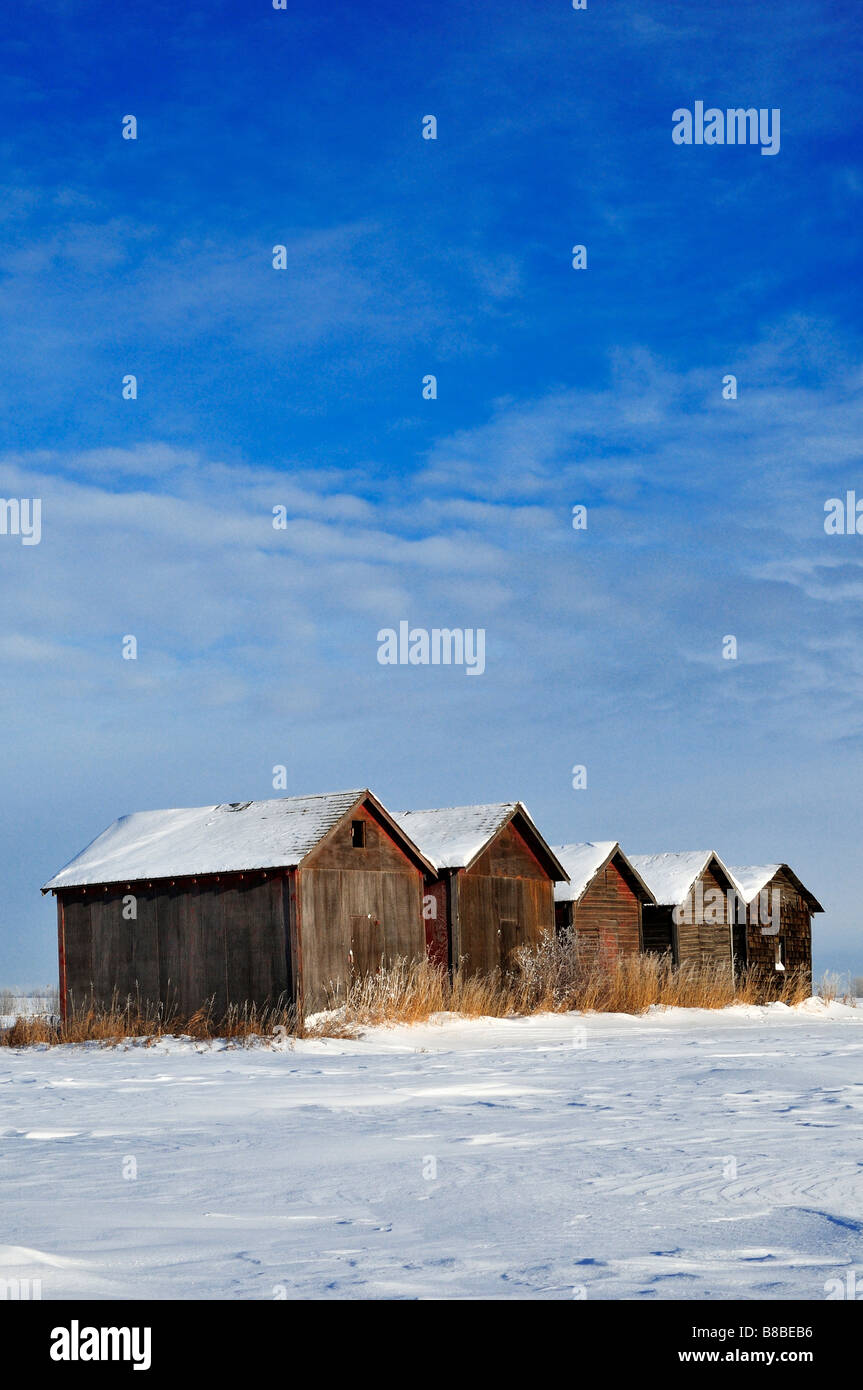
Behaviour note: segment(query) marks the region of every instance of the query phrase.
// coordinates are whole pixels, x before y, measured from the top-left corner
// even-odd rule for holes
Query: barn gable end
[[[670,954],[675,964],[711,962],[733,966],[732,926],[734,917],[734,895],[738,887],[732,874],[714,851],[697,851],[629,856],[630,862],[653,893],[657,905],[645,904],[643,910],[643,941],[645,951]]]
[[[642,943],[642,905],[654,903],[653,895],[621,850],[617,842],[590,842],[553,847],[557,856],[570,874],[569,884],[558,884],[555,889],[555,910],[557,931],[574,931],[579,950],[585,957],[610,966],[619,958],[639,953]]]
[[[366,794],[307,856],[297,870],[305,1008],[321,1008],[353,974],[366,974],[401,957],[420,959],[426,949],[422,910],[424,878],[430,868],[403,832],[370,794]]]
[[[746,937],[741,952],[747,964],[767,970],[803,970],[812,978],[812,915],[823,910],[822,906],[786,863],[774,863],[759,866],[732,866],[731,871],[739,884],[745,908],[745,926],[740,933]]]
[[[426,939],[429,956],[442,965],[444,954],[451,966],[460,962],[472,974],[506,967],[518,946],[535,944],[554,927],[554,882],[566,879],[566,873],[521,803],[496,804],[400,813],[396,818],[436,867],[436,875],[427,889],[437,908],[441,904],[447,913],[445,946],[439,926],[427,922]]]
[[[508,820],[484,850],[464,872],[476,876],[496,876],[535,879],[547,882],[549,876],[548,870],[541,862],[526,840],[525,836],[513,820]]]

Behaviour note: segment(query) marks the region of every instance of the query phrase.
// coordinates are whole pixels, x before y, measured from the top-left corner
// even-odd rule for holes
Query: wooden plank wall
[[[811,916],[805,900],[799,893],[797,887],[784,871],[780,870],[766,887],[768,894],[768,912],[772,908],[774,891],[780,894],[780,935],[785,941],[786,969],[802,968],[812,974]],[[757,899],[749,906],[749,921],[747,929],[747,958],[749,964],[771,970],[775,968],[776,935],[763,933],[759,915],[759,904]]]
[[[671,949],[675,963],[710,961],[731,964],[733,952],[732,943],[732,930],[734,918],[734,905],[729,900],[726,887],[711,867],[702,876],[702,890],[704,897],[704,912],[698,915],[694,889],[685,920],[675,923],[673,919],[673,909],[668,906],[644,904],[642,908],[642,935],[644,952],[663,953]],[[715,890],[721,894],[721,905],[709,895]],[[716,908],[717,920],[704,920]]]
[[[473,865],[458,875],[458,904],[461,950],[466,969],[473,972],[483,972],[506,966],[513,950],[519,946],[538,943],[544,933],[553,931],[555,922],[554,884],[512,824],[508,823]]]
[[[420,960],[425,952],[425,928],[422,916],[423,874],[367,809],[353,812],[353,819],[362,819],[366,825],[364,849],[352,846],[350,819],[336,827],[336,831],[313,852],[298,872],[305,1008],[311,1012],[342,993],[351,974],[373,970],[399,956]]]
[[[709,961],[731,965],[732,961],[731,917],[726,887],[709,866],[700,877],[704,898],[704,911],[700,915],[697,911],[696,890],[693,886],[693,895],[685,919],[676,923],[677,963]],[[711,896],[715,891],[721,894],[721,904]],[[715,912],[716,920],[705,920]]]
[[[573,925],[577,933],[579,945],[585,955],[611,965],[620,957],[638,954],[641,944],[641,902],[612,859],[593,879],[578,902],[573,905]]]
[[[113,995],[138,997],[143,1003],[171,1005],[187,1016],[213,997],[214,1014],[223,1014],[228,1003],[274,1003],[289,988],[281,875],[267,875],[231,875],[216,880],[163,882],[87,891],[63,891],[67,994],[74,1004],[90,998],[107,1006]],[[124,899],[135,897],[136,918],[123,916]]]

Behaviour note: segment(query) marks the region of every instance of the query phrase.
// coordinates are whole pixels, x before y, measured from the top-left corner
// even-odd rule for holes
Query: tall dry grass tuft
[[[55,1016],[21,1016],[0,1035],[0,1046],[91,1042],[116,1043],[128,1038],[158,1039],[167,1036],[230,1040],[242,1045],[273,1037],[355,1037],[360,1027],[386,1023],[416,1024],[446,1011],[469,1017],[514,1017],[546,1012],[606,1012],[639,1015],[654,1005],[718,1009],[734,1003],[763,1004],[778,1001],[791,1005],[808,998],[812,987],[807,972],[743,970],[734,977],[729,966],[714,962],[674,966],[668,957],[638,955],[609,962],[583,953],[574,933],[547,936],[538,946],[517,951],[509,968],[478,975],[460,966],[451,976],[426,960],[398,959],[369,975],[331,984],[329,1008],[306,1022],[284,998],[271,1005],[234,1005],[217,1015],[212,1000],[189,1016],[182,1016],[176,1008],[115,997],[107,1007],[87,1002],[71,1010],[65,1024]],[[822,997],[829,998],[830,983],[822,985]]]
[[[780,1001],[790,1005],[808,999],[811,989],[808,973],[802,970],[781,972],[752,968],[733,974],[728,964],[707,961],[674,966],[668,957],[641,954],[609,962],[583,953],[573,932],[546,937],[538,946],[517,951],[509,970],[473,975],[460,966],[451,977],[425,960],[409,962],[405,958],[349,984],[340,1014],[356,1025],[421,1022],[440,1012],[453,1012],[469,1017],[507,1017],[545,1012],[616,1012],[639,1015],[654,1005],[719,1009],[734,1003],[762,1004]],[[334,987],[331,1005],[335,1010],[342,991]]]
[[[124,999],[115,995],[108,1006],[86,1001],[70,1008],[65,1023],[56,1015],[19,1015],[10,1027],[0,1031],[0,1046],[19,1047],[31,1045],[94,1042],[110,1044],[133,1038],[155,1041],[168,1036],[201,1040],[224,1039],[249,1046],[260,1038],[321,1036],[323,1022],[307,1024],[300,1018],[295,1007],[281,999],[270,1005],[258,1006],[253,1003],[231,1005],[222,1013],[215,1012],[212,999],[189,1015],[182,1015],[174,1005],[153,1005],[130,996]],[[354,1036],[350,1025],[327,1019],[326,1036]]]
[[[857,997],[856,982],[851,979],[850,975],[841,975],[837,972],[827,971],[822,975],[817,987],[816,993],[825,1003],[831,1003],[837,1000],[848,1005],[854,1005]]]

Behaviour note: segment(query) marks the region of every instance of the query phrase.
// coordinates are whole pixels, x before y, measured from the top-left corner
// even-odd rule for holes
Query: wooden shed
[[[656,904],[644,904],[642,916],[643,948],[646,952],[669,953],[675,964],[707,961],[733,963],[732,930],[737,888],[735,878],[714,851],[693,851],[628,856],[630,863],[652,892]]]
[[[120,818],[44,886],[57,896],[61,1007],[65,1017],[71,1001],[108,1002],[115,993],[173,1006],[186,1016],[210,999],[218,1016],[229,1003],[295,1001],[301,1009],[316,1009],[355,972],[366,972],[395,955],[420,956],[425,948],[422,914],[424,881],[435,870],[378,800],[367,790],[134,814]]]
[[[731,866],[731,872],[740,887],[742,910],[738,915],[739,926],[735,927],[735,956],[740,963],[776,970],[802,969],[812,974],[812,916],[825,910],[786,863],[774,863],[757,866]]]
[[[427,886],[426,937],[429,958],[451,968],[460,961],[471,972],[489,971],[506,965],[516,947],[538,943],[544,933],[554,931],[554,884],[567,879],[566,872],[540,833],[522,802],[410,811],[396,814],[395,819],[436,870]]]
[[[555,854],[569,875],[569,883],[557,883],[554,891],[557,932],[574,931],[579,951],[585,956],[610,965],[621,957],[638,954],[642,945],[642,911],[645,904],[656,905],[652,892],[616,842],[586,842],[552,847]]]

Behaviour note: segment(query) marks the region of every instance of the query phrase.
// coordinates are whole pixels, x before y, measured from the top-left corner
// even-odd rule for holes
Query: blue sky
[[[116,816],[134,810],[272,796],[272,766],[286,764],[290,793],[368,784],[393,808],[522,797],[551,841],[617,838],[632,852],[715,847],[730,863],[786,859],[829,909],[817,922],[816,967],[863,972],[863,931],[856,907],[863,763],[863,537],[824,535],[824,501],[863,488],[859,229],[863,207],[859,8],[849,3],[598,3],[576,13],[567,3],[311,4],[108,5],[24,3],[3,21],[0,97],[0,495],[43,499],[42,543],[0,535],[4,891],[0,899],[0,983],[41,984],[56,972],[53,903],[38,886]],[[404,618],[417,625],[485,628],[487,671],[379,666],[376,633]],[[781,150],[674,145],[671,112],[694,104],[781,109]],[[588,531],[571,530],[574,503],[589,506]],[[588,270],[571,269],[572,244],[588,246]],[[138,661],[120,658],[126,633],[138,637]],[[724,635],[737,635],[738,661],[721,659]],[[588,766],[587,789],[571,789],[573,764]],[[438,117],[438,140],[420,138],[424,115]],[[125,374],[138,376],[138,400],[121,399]],[[738,400],[721,399],[725,374],[738,376]],[[438,376],[438,399],[422,400],[424,374]],[[120,138],[124,115],[137,116],[138,140]],[[273,245],[288,247],[288,270],[272,269]],[[287,507],[287,529],[272,529],[275,505]]]

